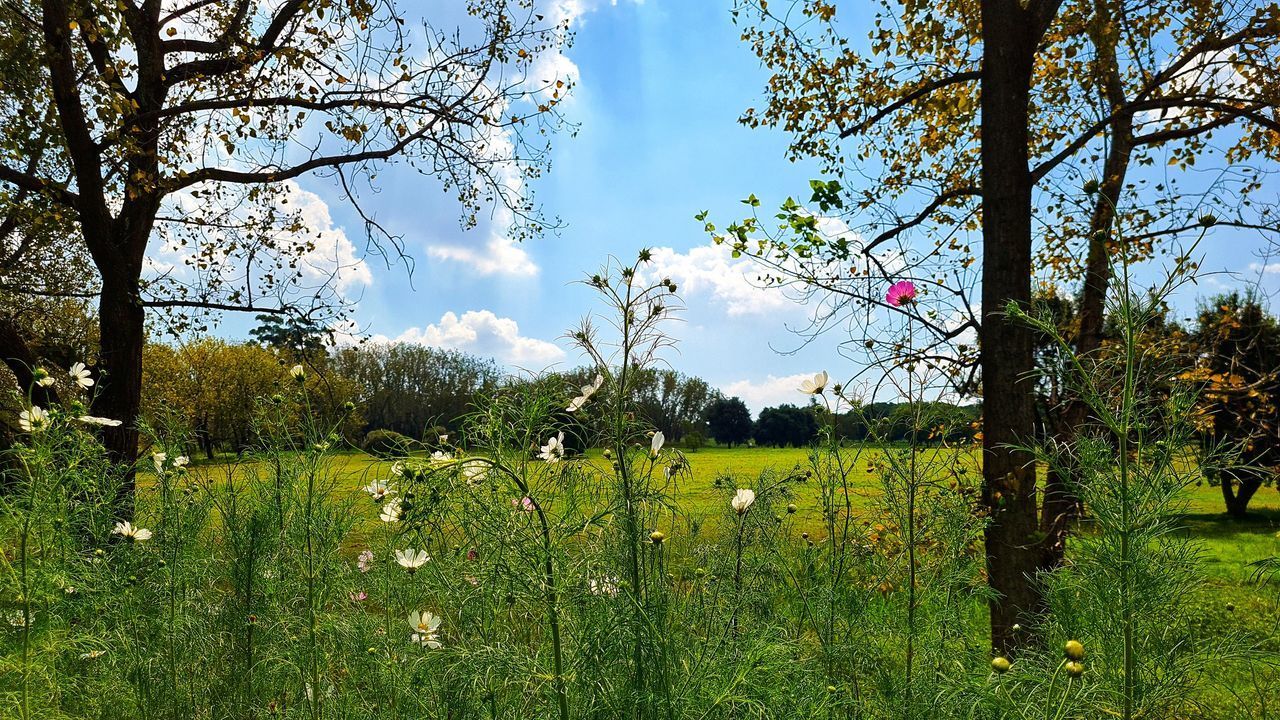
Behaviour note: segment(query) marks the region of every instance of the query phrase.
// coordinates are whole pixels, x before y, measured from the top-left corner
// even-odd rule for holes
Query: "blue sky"
[[[358,301],[355,317],[361,330],[377,338],[409,340],[493,356],[515,368],[572,367],[580,360],[559,337],[587,311],[597,309],[590,289],[575,283],[612,255],[630,260],[641,247],[658,248],[659,266],[679,283],[687,310],[671,329],[680,344],[667,360],[679,370],[702,377],[754,407],[804,399],[795,389],[800,376],[825,368],[838,377],[855,371],[836,355],[834,335],[785,355],[802,344],[787,328],[805,323],[805,310],[775,293],[751,287],[749,266],[713,248],[693,214],[705,209],[720,222],[743,215],[740,199],[754,191],[769,209],[789,195],[803,195],[817,169],[785,160],[786,137],[778,131],[744,129],[736,120],[745,108],[760,102],[765,74],[731,22],[728,2],[705,0],[547,0],[571,19],[577,40],[564,53],[579,79],[564,112],[580,127],[576,137],[556,136],[552,171],[533,186],[547,213],[563,219],[564,230],[514,246],[504,240],[501,216],[465,233],[457,227],[458,205],[432,181],[405,167],[387,168],[376,181],[381,192],[366,204],[392,232],[402,234],[417,267],[412,275],[370,256],[345,290]],[[363,248],[361,224],[336,187],[313,177],[298,182],[318,213],[318,224]],[[1250,240],[1244,240],[1208,270],[1246,270],[1255,259]],[[1280,280],[1279,263],[1263,275],[1274,288]],[[224,333],[243,333],[243,320],[225,323]],[[1221,280],[1206,277],[1199,290],[1212,293]]]

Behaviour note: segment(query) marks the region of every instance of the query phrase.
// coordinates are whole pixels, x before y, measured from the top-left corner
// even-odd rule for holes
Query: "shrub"
[[[407,455],[414,442],[411,438],[391,430],[373,430],[366,435],[362,447],[369,453],[382,458],[392,458]]]

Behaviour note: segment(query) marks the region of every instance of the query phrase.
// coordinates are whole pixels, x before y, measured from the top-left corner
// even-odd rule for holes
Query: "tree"
[[[762,264],[764,281],[815,301],[811,334],[851,325],[868,331],[844,347],[881,350],[869,332],[888,311],[908,315],[917,330],[913,347],[897,344],[875,358],[894,366],[923,362],[949,369],[959,391],[983,396],[984,498],[993,515],[986,532],[993,646],[1004,651],[1020,641],[1011,628],[1035,613],[1041,601],[1031,577],[1060,562],[1071,500],[1054,481],[1041,509],[1032,457],[1013,448],[1031,441],[1034,429],[1034,335],[1003,315],[1008,303],[1029,304],[1035,247],[1045,248],[1052,259],[1084,255],[1072,243],[1086,240],[1091,267],[1080,312],[1101,314],[1114,254],[1139,257],[1153,252],[1154,242],[1202,232],[1204,203],[1221,207],[1233,226],[1274,228],[1272,209],[1235,200],[1258,189],[1260,174],[1237,159],[1276,156],[1274,94],[1280,10],[1233,0],[1194,5],[1113,0],[961,0],[940,5],[884,2],[865,43],[852,44],[837,25],[835,5],[825,0],[803,0],[776,14],[766,2],[739,0],[734,17],[749,19],[744,37],[771,71],[765,108],[746,111],[744,124],[782,127],[792,134],[791,156],[816,158],[833,180],[814,180],[808,206],[790,199],[780,208],[778,229],[764,228],[755,214],[720,231],[707,224],[716,239]],[[1183,190],[1161,179],[1127,180],[1123,170],[1164,160],[1181,169],[1211,155],[1224,164],[1229,191],[1220,186]],[[889,282],[909,277],[920,287],[924,302],[891,308],[883,295]],[[1057,221],[1033,226],[1033,206]],[[1138,225],[1137,235],[1116,233],[1117,222]],[[870,175],[871,182],[854,189],[841,182]]]
[[[745,403],[738,397],[720,398],[712,402],[706,410],[706,419],[710,436],[717,442],[731,447],[747,441],[752,437],[753,425],[751,415]]]
[[[556,106],[567,90],[564,78],[528,76],[536,58],[567,40],[567,26],[546,21],[525,0],[474,0],[457,32],[424,24],[414,48],[393,4],[311,0],[208,2],[20,0],[4,4],[0,17],[12,36],[34,38],[26,61],[0,81],[30,81],[31,90],[1,117],[0,136],[9,157],[30,138],[47,139],[49,149],[38,163],[0,163],[0,184],[42,209],[40,220],[64,227],[73,247],[93,260],[101,335],[101,381],[93,412],[126,422],[103,433],[107,449],[117,462],[132,463],[137,452],[145,313],[152,308],[172,310],[181,330],[188,312],[298,310],[299,304],[332,305],[339,262],[318,279],[307,272],[320,249],[297,204],[296,177],[327,172],[358,207],[359,183],[375,176],[380,162],[405,157],[460,198],[468,226],[486,204],[507,208],[518,236],[543,224],[523,181],[545,170],[546,154],[540,139],[561,124]],[[186,272],[144,278],[148,245],[156,237],[184,252]],[[400,253],[400,243],[361,210],[373,245]],[[121,514],[129,514],[131,485],[126,484],[120,500]]]
[[[817,437],[819,429],[816,417],[812,409],[799,407],[789,404],[784,404],[776,407],[766,408],[762,410],[755,424],[754,437],[759,445],[803,447],[807,445]]]
[[[417,439],[433,442],[437,439],[423,436],[427,428],[438,425],[452,431],[460,430],[464,416],[474,410],[474,403],[495,390],[501,379],[501,372],[494,361],[460,352],[406,343],[384,344],[368,343],[338,350],[334,355],[332,366],[338,374],[351,380],[359,387],[359,400],[370,430],[387,429]]]
[[[1196,363],[1185,377],[1201,384],[1202,388],[1197,410],[1206,446],[1226,445],[1236,457],[1227,467],[1206,467],[1211,481],[1220,485],[1227,513],[1236,518],[1245,517],[1251,499],[1262,486],[1271,482],[1280,468],[1280,342],[1280,321],[1266,313],[1255,293],[1232,293],[1215,297],[1200,308],[1195,329],[1190,339]]]

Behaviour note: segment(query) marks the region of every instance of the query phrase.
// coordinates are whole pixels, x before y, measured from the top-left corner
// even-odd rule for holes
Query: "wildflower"
[[[391,468],[391,472],[393,476],[399,477],[403,476],[404,471],[404,467],[402,463],[397,461],[392,464]]]
[[[654,433],[651,440],[650,457],[656,459],[658,456],[665,442],[665,435],[660,431]]]
[[[427,563],[430,559],[426,552],[422,550],[406,549],[408,550],[397,550],[395,554],[396,562],[412,574],[419,568]]]
[[[666,538],[665,533],[659,530],[654,530],[650,535],[650,539],[652,543],[656,545],[660,545]]]
[[[438,450],[433,452],[430,459],[431,459],[432,464],[437,465],[447,464],[453,461],[453,456],[443,451]]]
[[[534,501],[528,496],[524,496],[523,498],[517,499],[512,498],[512,506],[524,512],[533,512],[535,505]]]
[[[486,465],[482,462],[470,462],[462,464],[461,473],[464,479],[471,485],[478,485],[484,480],[488,472]]]
[[[102,656],[106,654],[106,650],[99,649],[87,652],[80,655],[80,660],[90,660],[95,659]]]
[[[36,368],[33,373],[35,384],[40,387],[51,387],[55,382],[54,378],[47,373],[43,368]]]
[[[619,592],[619,586],[616,578],[607,576],[599,579],[589,579],[588,588],[591,594],[599,596],[603,596],[616,597]]]
[[[592,395],[603,385],[604,379],[603,375],[598,373],[593,382],[580,388],[580,395],[574,398],[571,401],[567,409],[570,413],[582,408]]]
[[[380,519],[384,522],[396,522],[401,519],[402,511],[401,503],[398,499],[394,499],[384,504],[380,514]]]
[[[361,602],[367,599],[367,594],[363,591],[356,591],[349,594],[349,598],[354,602]]]
[[[370,569],[375,556],[370,549],[365,549],[358,555],[357,562],[359,571],[366,574]]]
[[[75,384],[84,389],[92,387],[95,383],[85,365],[81,362],[76,362],[71,367],[69,371],[69,375]]]
[[[1084,671],[1084,667],[1081,662],[1071,661],[1065,664],[1064,668],[1071,677],[1080,677]]]
[[[909,281],[901,281],[891,285],[886,295],[886,302],[893,307],[900,307],[914,302],[916,298],[917,290],[914,284]]]
[[[363,488],[365,492],[369,493],[373,500],[380,502],[386,499],[388,495],[393,495],[395,492],[387,480],[375,480]]]
[[[438,437],[438,442],[442,445],[447,443],[449,438],[449,434],[440,434]]]
[[[115,524],[112,533],[118,535],[131,541],[144,541],[152,538],[152,532],[147,529],[133,526],[129,521],[122,521]]]
[[[122,421],[108,418],[88,415],[83,415],[76,418],[80,422],[89,425],[94,425],[104,427],[117,427],[122,425]]]
[[[189,464],[189,457],[184,455],[180,455],[175,457],[172,464],[175,469],[179,468],[183,468]]]
[[[996,656],[991,662],[992,670],[998,673],[1005,673],[1011,668],[1011,664],[1009,660],[1002,656]]]
[[[1067,659],[1074,661],[1079,661],[1083,659],[1084,655],[1084,646],[1077,640],[1072,639],[1067,642],[1064,647],[1064,653]]]
[[[305,369],[300,363],[292,367],[289,372],[290,376],[295,380],[299,382],[305,381],[306,373]]]
[[[166,461],[167,461],[167,454],[163,452],[155,452],[152,456],[153,462],[156,472],[162,472]]]
[[[803,381],[799,387],[799,391],[805,394],[812,395],[822,394],[829,381],[828,375],[826,371],[820,371],[811,379]]]
[[[411,637],[411,642],[426,648],[437,649],[441,647],[439,640],[439,629],[442,619],[429,611],[409,613],[408,622],[413,631]]]
[[[51,421],[48,412],[38,406],[33,405],[30,409],[21,411],[19,415],[19,426],[22,431],[33,433],[46,429]]]
[[[743,516],[755,501],[755,492],[750,489],[738,489],[731,501],[731,508],[738,514]]]
[[[549,438],[546,445],[541,446],[538,457],[550,464],[557,463],[565,454],[565,449],[563,444],[564,434],[562,430],[557,436]]]

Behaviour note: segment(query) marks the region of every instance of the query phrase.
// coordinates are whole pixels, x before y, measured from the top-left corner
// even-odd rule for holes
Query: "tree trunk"
[[[1029,96],[1036,49],[1043,32],[1042,8],[1026,9],[1016,0],[984,0],[982,4],[983,59],[981,73],[981,161],[983,246],[981,352],[983,399],[983,499],[991,515],[985,534],[988,582],[997,595],[989,602],[993,650],[1007,654],[1027,639],[1016,637],[1012,627],[1040,609],[1041,594],[1033,579],[1040,560],[1035,464],[1030,453],[1010,447],[1031,442],[1035,424],[1033,332],[1027,325],[1011,321],[1002,314],[1010,301],[1026,307],[1031,300],[1032,194],[1034,184],[1029,165]]]
[[[123,482],[118,489],[115,512],[119,518],[132,518],[134,505],[134,467],[139,440],[138,423],[141,400],[143,346],[145,341],[144,310],[136,291],[138,277],[128,278],[109,277],[104,271],[99,307],[101,346],[99,365],[101,372],[98,394],[93,405],[94,414],[123,421],[120,426],[103,428],[103,441],[111,460],[127,468]]]
[[[32,403],[46,408],[58,402],[58,397],[55,389],[35,386],[34,370],[39,366],[39,359],[30,348],[22,335],[21,329],[12,318],[0,316],[0,359],[15,376],[20,391],[25,395],[29,392]]]
[[[1239,478],[1235,473],[1224,472],[1221,478],[1221,488],[1227,513],[1231,518],[1242,519],[1248,516],[1248,506],[1251,499],[1261,486],[1261,481],[1258,477],[1251,475]],[[1239,483],[1239,487],[1235,488],[1235,483]]]

